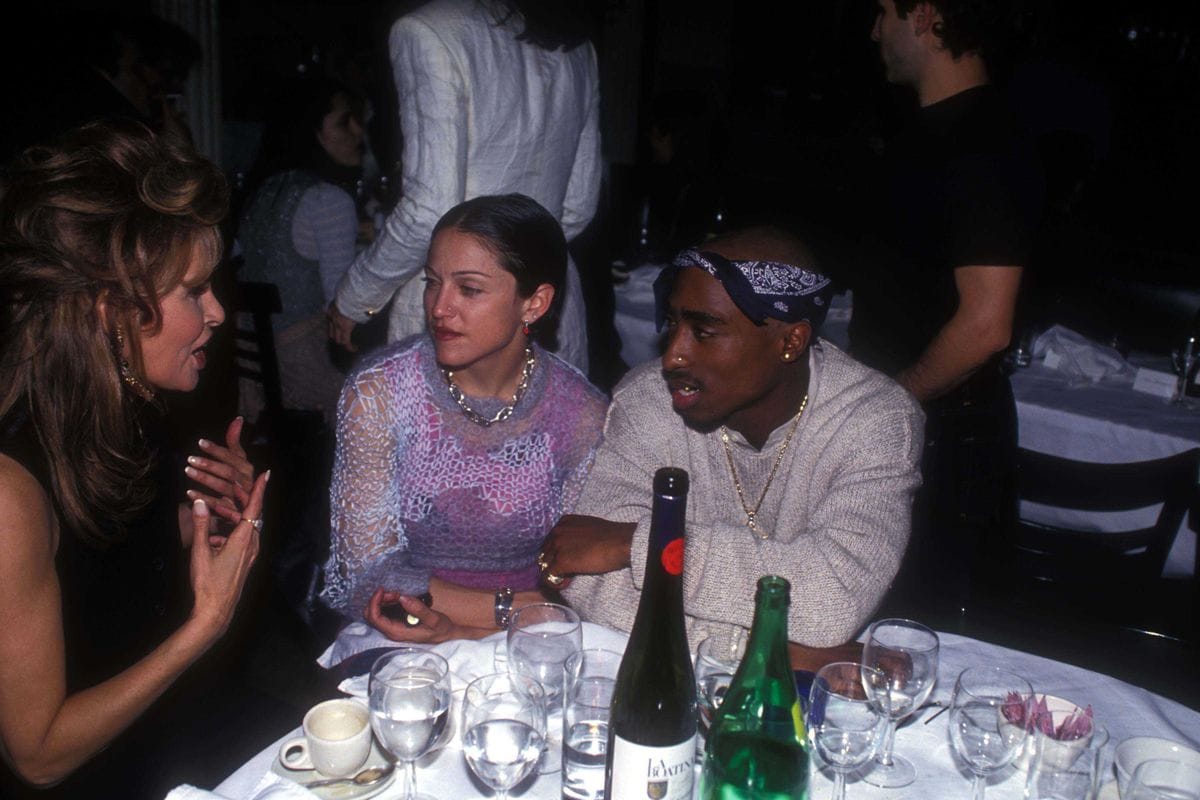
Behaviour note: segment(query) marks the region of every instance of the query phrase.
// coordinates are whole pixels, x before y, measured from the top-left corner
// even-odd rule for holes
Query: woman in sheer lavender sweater
[[[578,371],[544,349],[538,341],[552,335],[566,269],[566,242],[558,222],[530,197],[515,195],[477,197],[454,207],[435,226],[424,271],[427,332],[397,343],[368,359],[348,380],[339,403],[336,458],[331,496],[332,543],[323,598],[334,609],[351,618],[362,616],[391,639],[424,641],[479,637],[502,627],[510,609],[539,600],[537,556],[545,534],[575,503],[601,433],[606,400]]]

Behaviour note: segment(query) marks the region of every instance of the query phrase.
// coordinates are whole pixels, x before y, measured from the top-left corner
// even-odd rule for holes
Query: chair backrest
[[[248,329],[241,324],[235,325],[235,371],[238,377],[260,384],[263,393],[264,411],[278,419],[283,413],[282,392],[271,315],[281,313],[282,307],[278,289],[273,283],[237,282],[234,309],[248,317],[251,325]]]
[[[1158,579],[1185,514],[1195,501],[1200,463],[1200,447],[1166,458],[1135,463],[1101,464],[1075,461],[1023,449],[1018,452],[1018,492],[1021,500],[1062,508],[1090,511],[1118,511],[1139,509],[1163,504],[1153,526],[1136,530],[1113,532],[1082,531],[1018,521],[1014,538],[1017,563],[1013,566],[1021,578],[1094,586],[1102,591],[1106,583],[1141,583]]]

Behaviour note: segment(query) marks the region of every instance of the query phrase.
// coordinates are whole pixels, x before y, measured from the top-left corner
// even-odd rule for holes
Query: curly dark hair
[[[935,8],[942,20],[934,25],[934,33],[955,59],[968,52],[978,52],[986,56],[999,46],[1002,33],[1011,19],[1010,3],[1005,0],[894,0],[898,17],[905,18],[920,2],[927,2]]]

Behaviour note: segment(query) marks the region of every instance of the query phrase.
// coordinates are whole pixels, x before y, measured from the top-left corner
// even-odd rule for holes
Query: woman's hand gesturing
[[[244,422],[240,415],[230,423],[225,433],[225,447],[203,438],[198,442],[205,456],[190,456],[185,471],[188,477],[206,489],[208,493],[190,489],[186,494],[192,501],[201,500],[207,504],[212,513],[235,525],[244,516],[257,516],[246,513],[251,491],[255,481],[254,469],[240,443],[240,438]]]
[[[255,480],[242,516],[226,539],[194,537],[191,549],[191,581],[195,599],[191,618],[202,625],[212,639],[218,638],[229,626],[249,572],[259,551],[261,531],[261,518],[265,488],[270,476],[269,470]],[[210,520],[210,512],[204,500],[198,499],[193,502],[192,513],[193,531],[207,530]]]

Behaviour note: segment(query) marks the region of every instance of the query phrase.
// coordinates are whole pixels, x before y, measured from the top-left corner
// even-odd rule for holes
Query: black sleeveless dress
[[[177,503],[183,498],[182,465],[158,451],[155,470],[156,498],[128,528],[127,535],[116,545],[102,549],[90,546],[64,524],[55,558],[61,589],[68,694],[107,680],[143,658],[183,623],[191,603],[188,567],[178,532]],[[148,779],[162,759],[165,715],[174,704],[175,687],[110,746],[56,788],[35,791],[23,786],[6,766],[0,765],[0,797],[132,798],[151,795]],[[53,501],[48,467],[34,429],[23,409],[18,406],[0,422],[0,451],[30,471]],[[147,407],[144,426],[154,447],[160,441],[158,411]]]

